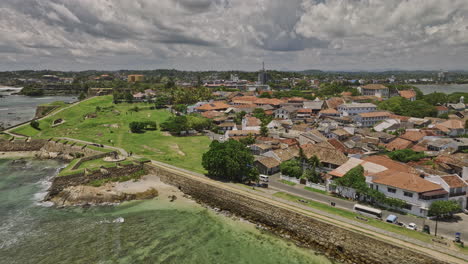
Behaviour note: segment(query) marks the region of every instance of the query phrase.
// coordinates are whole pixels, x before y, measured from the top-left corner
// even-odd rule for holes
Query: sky
[[[123,0],[0,0],[0,71],[27,69],[78,70],[160,69],[199,70],[237,70],[254,71],[260,69],[263,60],[267,69],[286,70],[318,69],[322,70],[377,71],[390,69],[411,70],[468,70],[468,0],[462,0]]]

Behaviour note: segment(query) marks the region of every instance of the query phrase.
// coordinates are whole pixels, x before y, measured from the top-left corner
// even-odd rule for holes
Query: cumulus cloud
[[[216,69],[258,69],[263,59],[271,68],[284,69],[305,69],[312,68],[345,70],[398,68],[407,69],[463,69],[468,55],[468,2],[464,0],[259,0],[133,0],[47,0],[1,0],[0,5],[0,59],[10,62],[1,65],[0,70],[15,68],[45,67],[55,69],[95,69],[144,68]]]

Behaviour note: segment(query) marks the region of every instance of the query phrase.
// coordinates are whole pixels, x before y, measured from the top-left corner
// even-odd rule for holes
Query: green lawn
[[[278,181],[284,184],[291,185],[289,186],[294,186],[297,184],[293,182],[286,180],[282,179]]]
[[[403,235],[409,237],[420,240],[427,243],[431,243],[431,236],[427,234],[417,231],[410,230],[403,227],[398,226],[394,224],[390,224],[377,219],[369,218],[359,214],[346,210],[330,206],[326,204],[321,203],[306,199],[286,193],[282,192],[278,192],[273,195],[279,198],[298,203],[318,210],[337,215],[360,222],[385,230],[395,233]],[[356,218],[356,216],[368,220],[364,221]],[[301,202],[298,200],[307,201],[307,203]]]
[[[304,189],[310,191],[323,194],[326,195],[328,195],[328,192],[321,190],[313,188],[306,186],[305,185]]]
[[[86,161],[80,164],[80,166],[76,169],[92,168],[104,166],[107,166],[113,164],[112,162],[108,162],[104,161],[101,157],[101,159],[98,159]]]
[[[211,141],[205,136],[183,137],[175,137],[157,130],[138,134],[130,133],[128,125],[133,121],[156,121],[158,126],[172,114],[165,110],[149,110],[150,105],[145,103],[125,104],[113,105],[111,95],[93,98],[40,121],[40,131],[32,128],[28,125],[18,128],[12,132],[40,138],[66,137],[99,143],[123,148],[129,152],[176,166],[197,172],[204,173],[205,171],[201,165],[202,154],[208,150]],[[56,127],[51,126],[52,122],[60,117],[66,122]],[[97,113],[97,117],[85,119],[85,115],[91,113]],[[143,110],[136,113],[128,110],[136,106]],[[107,108],[102,111],[96,112],[97,105],[102,109]]]

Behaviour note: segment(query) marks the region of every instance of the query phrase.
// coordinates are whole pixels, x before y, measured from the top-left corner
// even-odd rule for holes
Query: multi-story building
[[[353,116],[362,113],[372,112],[376,110],[377,106],[371,103],[353,103],[349,104],[343,104],[339,105],[337,109],[340,113],[341,116]]]
[[[391,113],[383,111],[376,111],[378,112],[373,112],[361,113],[354,116],[354,119],[358,126],[365,127],[369,127],[373,126],[379,122],[380,122],[389,118],[390,118],[391,114]]]
[[[369,84],[358,88],[360,91],[362,95],[371,96],[375,96],[381,98],[388,98],[389,96],[389,88],[381,84]]]
[[[128,75],[128,82],[140,82],[144,80],[144,75],[139,75],[135,74],[133,75]]]

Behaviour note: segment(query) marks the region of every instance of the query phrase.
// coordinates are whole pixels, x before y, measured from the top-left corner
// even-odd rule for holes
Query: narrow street
[[[353,207],[357,202],[346,200],[315,192],[309,191],[304,189],[305,185],[298,184],[294,186],[292,186],[279,182],[280,179],[278,174],[270,177],[269,187],[280,191],[285,192],[311,200],[330,205],[331,201],[335,203],[337,208],[353,211]],[[462,239],[468,239],[468,215],[460,213],[455,216],[459,221],[449,222],[438,221],[438,235],[443,236],[451,240],[454,238],[456,232],[462,232]],[[384,219],[391,214],[398,216],[398,221],[406,224],[413,223],[417,224],[418,230],[421,231],[425,223],[430,226],[431,235],[434,235],[435,229],[435,221],[411,215],[404,215],[393,212],[382,210]]]

